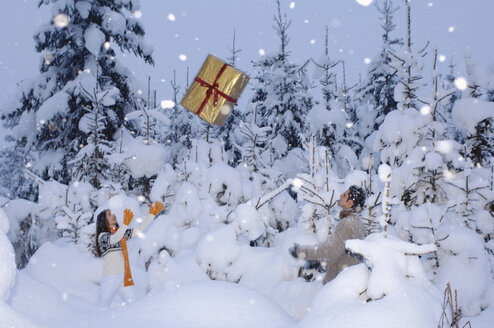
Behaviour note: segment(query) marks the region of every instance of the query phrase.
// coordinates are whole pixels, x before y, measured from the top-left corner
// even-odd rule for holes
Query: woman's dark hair
[[[101,252],[99,248],[99,235],[103,232],[109,232],[108,224],[107,221],[106,217],[106,213],[109,209],[105,209],[98,214],[96,222],[96,241],[95,246],[96,244],[95,251],[97,256],[101,258]],[[117,226],[118,228],[118,224],[117,222]]]

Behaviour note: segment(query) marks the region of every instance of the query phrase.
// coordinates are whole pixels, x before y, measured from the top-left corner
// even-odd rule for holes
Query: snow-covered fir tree
[[[300,134],[304,132],[303,127],[306,114],[313,105],[305,75],[305,70],[294,63],[290,60],[288,28],[292,24],[281,11],[280,1],[277,1],[277,13],[274,17],[274,28],[280,40],[280,49],[272,54],[266,54],[252,64],[255,70],[254,77],[254,96],[252,101],[257,107],[260,119],[259,126],[272,126],[271,141],[275,158],[284,157],[290,150],[301,146]]]
[[[170,83],[173,92],[172,99],[173,103],[166,105],[164,113],[170,119],[170,123],[160,139],[161,142],[169,147],[172,166],[182,162],[186,158],[188,150],[192,144],[192,139],[198,136],[201,120],[195,115],[186,109],[179,105],[180,97],[183,97],[183,92],[176,78],[176,71]],[[188,81],[186,80],[186,86],[188,86]]]
[[[34,36],[36,49],[41,54],[40,75],[19,85],[17,102],[2,111],[3,124],[7,127],[10,140],[14,143],[14,148],[6,151],[15,152],[20,157],[17,163],[17,168],[29,165],[31,170],[44,178],[50,177],[63,182],[68,182],[75,173],[71,171],[69,162],[74,159],[79,150],[87,145],[88,132],[78,130],[80,120],[86,113],[85,107],[91,107],[92,101],[80,91],[88,75],[95,79],[99,90],[105,91],[115,88],[120,95],[113,104],[106,107],[102,129],[99,140],[113,141],[113,135],[123,124],[124,115],[135,107],[138,95],[129,71],[116,58],[115,48],[132,53],[143,58],[146,62],[152,64],[152,47],[143,40],[144,30],[134,14],[139,12],[139,4],[135,1],[62,1],[40,0],[39,5],[51,5],[53,17],[49,23],[42,26]],[[21,195],[23,179],[18,179],[11,187],[14,196]]]
[[[417,99],[417,92],[421,85],[422,76],[421,73],[424,65],[423,58],[425,57],[428,44],[422,49],[417,51],[412,51],[411,18],[411,5],[409,0],[404,0],[406,8],[407,20],[407,27],[406,42],[398,54],[388,49],[388,51],[392,59],[390,66],[394,68],[395,72],[400,83],[398,83],[394,89],[394,98],[397,103],[398,110],[407,108],[418,107],[416,103]]]
[[[394,16],[399,8],[394,6],[390,0],[385,0],[380,7],[378,2],[374,5],[381,15],[380,19],[382,30],[381,40],[382,39],[381,51],[370,63],[367,75],[362,87],[357,90],[357,94],[360,101],[361,107],[357,111],[358,120],[357,124],[362,138],[365,139],[374,131],[378,129],[384,118],[390,111],[397,108],[397,103],[394,98],[394,90],[399,81],[394,69],[389,65],[392,61],[390,53],[396,51],[396,47],[403,44],[402,38],[393,38],[391,34],[396,29],[396,25],[393,21]]]
[[[213,128],[213,136],[218,139],[223,143],[225,151],[228,153],[229,163],[234,166],[238,165],[242,159],[242,154],[234,144],[239,142],[240,137],[238,127],[241,125],[245,115],[240,110],[238,106],[231,111],[223,126]],[[227,59],[227,63],[235,68],[239,59],[238,54],[243,50],[237,48],[236,39],[236,32],[234,29],[233,34],[232,48],[229,47],[230,55]]]

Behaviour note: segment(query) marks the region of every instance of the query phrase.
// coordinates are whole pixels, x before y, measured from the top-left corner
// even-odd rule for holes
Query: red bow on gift
[[[198,116],[202,111],[212,94],[213,96],[213,103],[216,107],[218,100],[219,96],[221,96],[227,100],[235,104],[238,100],[229,96],[218,89],[219,85],[217,82],[229,64],[224,64],[218,73],[213,83],[214,84],[210,84],[201,79],[196,76],[195,81],[199,83],[203,87],[207,87],[206,96],[205,98],[199,107],[198,111],[196,113]]]

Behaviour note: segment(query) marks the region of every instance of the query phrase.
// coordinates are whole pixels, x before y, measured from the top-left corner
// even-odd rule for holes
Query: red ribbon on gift
[[[214,105],[216,107],[218,100],[219,96],[221,96],[232,103],[236,103],[237,99],[232,98],[218,89],[219,85],[217,82],[229,64],[224,64],[218,73],[213,83],[214,84],[210,84],[197,77],[196,76],[195,81],[199,83],[203,87],[207,87],[206,96],[196,113],[198,116],[202,111],[212,94],[213,95]]]

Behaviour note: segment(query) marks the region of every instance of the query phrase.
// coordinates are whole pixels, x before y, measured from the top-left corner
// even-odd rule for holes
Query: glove
[[[129,225],[134,215],[133,216],[133,212],[128,209],[125,209],[124,212],[124,219],[123,221],[124,225]]]
[[[298,243],[294,243],[294,246],[289,248],[289,251],[291,255],[295,258],[298,258],[298,254],[299,248],[300,245]]]
[[[161,202],[157,201],[156,201],[153,207],[153,204],[150,205],[149,213],[155,216],[164,209],[164,206]]]

